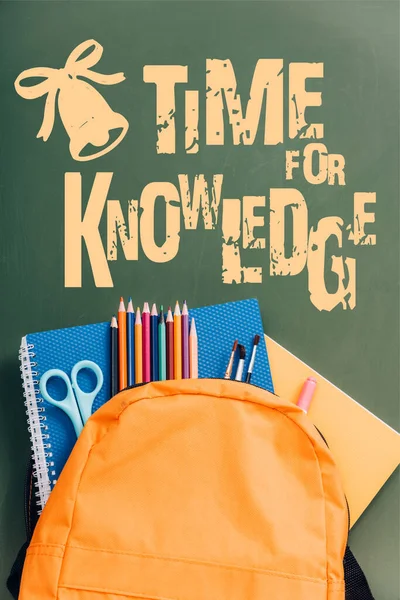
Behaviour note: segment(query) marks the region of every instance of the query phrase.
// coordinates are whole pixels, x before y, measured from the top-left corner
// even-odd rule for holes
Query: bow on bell
[[[64,68],[58,69],[43,67],[37,67],[25,70],[19,75],[14,84],[17,94],[26,99],[35,99],[47,94],[42,124],[36,137],[47,141],[52,131],[54,123],[57,91],[62,89],[68,79],[82,77],[99,84],[108,85],[118,84],[126,79],[123,73],[109,74],[96,73],[90,69],[99,62],[103,52],[103,47],[94,40],[87,40],[79,45],[72,51],[67,60]],[[28,86],[21,85],[22,81],[32,77],[46,78],[42,82]],[[87,56],[80,58],[90,47],[94,47]]]

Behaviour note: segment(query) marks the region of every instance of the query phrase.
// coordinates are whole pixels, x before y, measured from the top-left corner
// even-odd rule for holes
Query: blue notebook
[[[70,379],[73,366],[78,362],[85,359],[95,362],[103,372],[104,382],[93,404],[93,410],[96,410],[110,398],[110,323],[102,323],[29,334],[21,340],[20,356],[25,402],[27,408],[28,424],[31,440],[39,508],[43,508],[51,491],[76,441],[76,434],[71,421],[64,411],[49,403],[41,397],[39,386],[40,378],[50,369],[61,369]],[[61,400],[66,396],[66,386],[59,378],[49,380],[48,390],[53,398]],[[95,384],[88,370],[82,370],[77,381],[84,391],[94,390]]]
[[[22,339],[20,351],[22,378],[34,459],[37,491],[39,508],[42,509],[76,441],[76,434],[71,421],[64,411],[49,403],[40,395],[39,382],[44,373],[50,369],[61,369],[70,379],[72,367],[81,360],[91,360],[99,366],[103,374],[104,380],[93,404],[93,412],[110,399],[110,324],[107,322],[30,334]],[[235,338],[247,348],[244,374],[249,363],[254,335],[261,335],[251,383],[273,392],[273,388],[261,317],[257,300],[250,299],[189,310],[189,317],[195,319],[199,342],[199,377],[223,378]],[[62,380],[53,378],[48,385],[48,390],[53,398],[60,401],[65,397],[66,387]],[[92,391],[96,383],[91,372],[83,369],[78,376],[79,386],[86,392]]]
[[[233,343],[235,339],[246,347],[246,356],[244,374],[250,361],[253,339],[256,334],[260,336],[254,372],[251,379],[251,383],[270,391],[274,391],[265,341],[262,320],[257,299],[244,300],[203,307],[189,310],[189,319],[194,317],[198,336],[198,366],[200,378],[223,378],[232,349]],[[233,369],[233,374],[236,373],[237,357]]]

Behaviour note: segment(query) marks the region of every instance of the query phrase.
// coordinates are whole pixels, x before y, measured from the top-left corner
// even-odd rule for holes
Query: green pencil
[[[159,321],[158,328],[158,336],[159,358],[159,380],[161,381],[166,380],[166,332],[164,316],[163,310],[163,306],[161,304],[160,311]]]

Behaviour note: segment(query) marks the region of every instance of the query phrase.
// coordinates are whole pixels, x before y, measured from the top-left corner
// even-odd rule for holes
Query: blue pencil
[[[127,328],[127,355],[128,377],[128,386],[135,384],[135,362],[134,339],[134,331],[135,317],[133,305],[131,297],[129,301],[126,314]]]
[[[158,343],[158,316],[156,304],[153,304],[152,307],[150,320],[151,342],[151,381],[158,381],[159,379],[158,352],[159,352]]]

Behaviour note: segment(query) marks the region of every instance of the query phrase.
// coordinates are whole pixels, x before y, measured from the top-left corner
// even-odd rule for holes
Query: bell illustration
[[[58,99],[58,106],[61,119],[70,138],[70,154],[76,161],[88,161],[106,154],[119,144],[126,134],[129,126],[128,121],[120,114],[113,111],[101,95],[93,86],[81,80],[74,78],[66,81],[61,87]]]
[[[102,46],[94,40],[87,40],[76,47],[70,54],[63,68],[36,67],[23,71],[17,78],[14,84],[18,94],[25,99],[35,99],[47,95],[42,124],[37,136],[47,142],[53,128],[57,105],[62,121],[70,139],[70,154],[76,161],[88,161],[99,157],[111,151],[125,137],[129,124],[125,117],[113,111],[98,91],[91,85],[90,81],[103,85],[115,85],[125,80],[124,73],[106,74],[99,73],[90,69],[100,60],[103,50]],[[39,83],[25,83],[31,78],[42,79]]]

